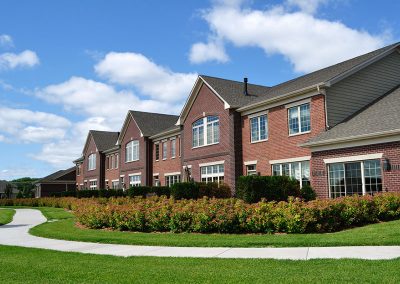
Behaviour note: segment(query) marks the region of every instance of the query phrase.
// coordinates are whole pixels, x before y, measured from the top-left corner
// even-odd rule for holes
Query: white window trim
[[[380,159],[383,157],[383,153],[379,153],[375,154],[371,154],[352,156],[336,158],[324,159],[324,163],[326,164],[339,163],[350,162],[367,160]]]
[[[154,155],[155,153],[155,161],[159,161],[160,155],[160,144],[159,142],[155,142],[157,143],[154,143],[155,145],[154,153],[155,151]],[[158,160],[157,158],[156,149],[158,145]]]
[[[245,166],[252,165],[256,165],[258,161],[256,160],[252,161],[245,161],[244,164]]]
[[[88,171],[92,171],[96,170],[97,157],[96,153],[91,153],[88,157]],[[95,167],[91,168],[90,167],[91,164],[90,159],[91,161],[90,157],[94,157],[94,164],[93,166]]]
[[[182,166],[183,169],[187,168],[191,169],[192,167],[192,165],[187,165],[185,166],[186,165]]]
[[[209,143],[208,145],[207,140],[207,134],[208,124],[211,124],[217,121],[213,121],[209,123],[207,121],[207,117],[211,116],[215,116],[218,117],[219,129],[219,139],[217,140],[220,140],[221,135],[220,128],[220,117],[217,115],[211,115],[205,116],[205,114],[203,111],[203,118],[200,118],[194,122],[194,123],[200,120],[203,120],[203,138],[204,144],[202,145],[197,146],[193,146],[193,129],[201,127],[202,126],[194,126],[194,128],[192,123],[192,149],[194,149],[209,146],[219,144],[219,141],[217,142]],[[200,139],[199,140],[200,142]]]
[[[304,156],[302,157],[298,157],[285,159],[275,160],[271,160],[268,162],[272,165],[274,164],[289,163],[294,162],[309,161],[311,158],[311,156]]]
[[[248,119],[254,118],[260,116],[264,115],[268,115],[269,111],[267,110],[265,111],[264,111],[252,114],[248,116]]]
[[[165,173],[164,176],[168,176],[181,175],[181,172],[173,172],[169,173]]]
[[[302,162],[308,161],[309,163],[309,170],[312,170],[311,169],[311,164],[310,160],[299,160],[301,161],[286,162],[282,163],[278,163],[279,166],[280,164],[280,168],[279,170],[280,174],[278,175],[283,176],[283,169],[282,164],[289,164],[289,177],[292,177],[292,167],[291,163],[298,163],[299,165],[299,170],[301,178],[302,179],[298,180],[300,184],[300,188],[304,187],[303,186],[303,179],[301,175],[302,173]],[[309,175],[309,182],[311,179],[311,171],[310,171]],[[275,165],[276,164],[272,164],[271,166]],[[274,170],[272,169],[271,169],[272,171]],[[273,175],[273,172],[272,173]]]
[[[141,172],[136,172],[138,173],[134,173],[128,174],[128,177],[133,176],[141,175]]]
[[[250,134],[250,140],[251,144],[257,143],[264,142],[268,140],[269,134],[268,115],[268,111],[264,111],[266,112],[259,113],[249,116]],[[251,119],[258,118],[258,130],[261,137],[261,131],[260,120],[259,118],[264,115],[266,115],[266,127],[267,125],[266,134],[267,134],[265,139],[255,140],[253,142],[252,138]]]
[[[139,148],[140,143],[139,140],[132,140],[126,144],[125,147],[125,153],[127,150],[127,146],[132,143],[132,160],[127,161],[126,158],[126,152],[125,155],[125,163],[129,163],[137,161],[141,160],[140,159],[140,146]],[[133,153],[134,155],[133,148],[133,142],[137,142],[137,143],[138,152],[137,159],[133,159]]]
[[[300,101],[299,101],[291,103],[285,105],[285,108],[288,109],[293,107],[297,107],[304,104],[311,103],[311,97]]]
[[[311,103],[306,103],[308,102],[304,103],[293,106],[289,108],[287,108],[287,119],[288,131],[289,137],[291,137],[306,134],[311,133]],[[300,109],[300,106],[306,104],[310,104],[309,108],[310,114],[310,130],[302,132],[301,129]],[[289,123],[290,119],[290,114],[289,109],[291,108],[297,108],[298,118],[299,128],[299,132],[297,133],[290,134],[290,127]]]
[[[111,180],[111,182],[119,182],[119,179],[114,179],[116,180]]]
[[[168,147],[167,140],[163,140],[162,143],[162,158],[163,162],[165,160],[167,160],[168,151]],[[164,154],[164,144],[165,146],[165,151],[166,149],[165,153],[165,157]]]
[[[171,159],[172,159],[176,158],[176,141],[177,141],[176,137],[172,137],[174,138],[170,138],[170,145],[171,155]],[[172,148],[173,142],[174,140],[174,154],[172,150]]]
[[[224,164],[225,162],[225,160],[221,161],[211,162],[199,164],[199,167],[211,166],[216,165]]]
[[[125,175],[120,175],[120,177],[125,177]]]
[[[153,177],[158,176],[159,176],[159,173],[153,173]]]
[[[97,181],[97,179],[90,179],[89,182]]]

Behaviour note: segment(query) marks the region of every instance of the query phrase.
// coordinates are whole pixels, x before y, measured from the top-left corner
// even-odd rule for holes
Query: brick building
[[[237,178],[242,175],[288,175],[298,180],[301,186],[310,184],[322,198],[399,190],[400,176],[399,146],[400,142],[400,97],[400,44],[397,43],[274,86],[261,86],[248,83],[246,78],[241,82],[200,75],[197,79],[179,116],[175,116],[129,111],[117,141],[110,152],[105,152],[119,157],[119,166],[111,169],[108,180],[115,180],[119,174],[120,185],[169,185],[184,180],[226,183],[234,191]],[[85,167],[87,156],[76,161],[77,167]],[[77,184],[81,183],[82,178],[77,177]],[[91,149],[88,141],[86,148]]]

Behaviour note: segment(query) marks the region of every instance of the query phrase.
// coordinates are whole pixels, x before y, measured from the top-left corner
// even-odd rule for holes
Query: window
[[[180,180],[180,175],[171,175],[169,176],[165,176],[165,185],[169,187],[176,183],[179,183],[181,179]]]
[[[256,169],[256,165],[254,164],[250,165],[247,165],[246,167],[247,171],[247,175],[249,176],[253,175],[257,175]]]
[[[163,154],[162,152],[163,158],[163,160],[167,159],[167,142],[163,142],[162,144],[163,150]]]
[[[154,181],[154,186],[160,186],[161,184],[160,183],[159,176],[157,175],[153,177]]]
[[[300,182],[300,187],[311,184],[310,183],[310,162],[308,161],[303,161],[299,162],[285,163],[280,164],[276,164],[272,165],[272,174],[275,176],[289,176],[293,178],[294,178]]]
[[[293,135],[298,134],[309,132],[311,130],[310,113],[310,104],[308,103],[302,105],[290,108],[289,108],[288,112],[289,134],[289,135]]]
[[[121,187],[125,189],[125,187],[124,176],[121,176],[120,179],[120,183]]]
[[[110,168],[113,169],[115,168],[115,157],[113,154],[111,157],[111,164]]]
[[[126,162],[130,162],[139,160],[139,141],[135,140],[130,142],[126,145],[126,155],[125,160]]]
[[[94,181],[89,181],[89,184],[90,190],[96,190],[97,188],[97,180],[92,180]]]
[[[202,146],[215,144],[219,143],[219,138],[220,134],[219,127],[219,116],[208,116],[198,120],[193,124],[192,129],[192,147],[198,147]]]
[[[119,181],[117,180],[113,180],[112,183],[112,188],[115,189],[119,189]]]
[[[176,156],[176,139],[174,138],[172,139],[171,140],[171,158],[175,158]]]
[[[118,169],[119,159],[119,155],[117,154],[116,153],[114,161],[115,163],[114,168],[117,169]]]
[[[89,172],[91,170],[95,170],[96,168],[96,154],[91,154],[90,156],[89,154],[88,161],[88,168]]]
[[[129,183],[131,187],[134,186],[134,187],[139,186],[141,186],[141,175],[131,175],[133,176],[129,176]]]
[[[257,142],[267,140],[268,136],[268,126],[267,115],[265,114],[260,116],[254,117],[250,119],[251,137],[251,142]]]
[[[76,170],[77,176],[80,176],[81,172],[81,164],[79,164],[76,166]]]
[[[159,159],[160,153],[159,149],[160,151],[159,146],[159,144],[157,144],[159,143],[155,144],[155,158],[157,162]]]
[[[380,160],[365,160],[367,161],[329,164],[329,182],[330,196],[333,198],[350,195],[358,195],[373,194],[382,191],[382,178]]]
[[[107,155],[106,159],[106,163],[105,161],[106,166],[106,170],[110,169],[109,168],[109,158]]]
[[[224,164],[221,164],[217,165],[205,166],[200,168],[201,172],[201,181],[206,183],[213,182],[221,184],[224,182]]]

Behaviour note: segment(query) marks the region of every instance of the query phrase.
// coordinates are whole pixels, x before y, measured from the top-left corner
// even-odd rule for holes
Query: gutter
[[[389,136],[400,135],[400,129],[395,129],[397,130],[392,130],[388,131],[378,132],[370,134],[366,134],[348,137],[332,139],[324,140],[326,141],[314,142],[308,142],[300,144],[298,146],[311,148],[313,147],[324,146],[338,143],[349,142],[378,138],[389,137]]]
[[[180,130],[181,131],[180,127],[175,128],[177,129],[173,129],[159,133],[154,135],[148,138],[152,140],[164,137],[164,136],[168,136],[172,134],[179,134]]]
[[[325,82],[321,82],[305,88],[304,88],[293,91],[273,98],[256,103],[242,107],[238,108],[237,111],[240,112],[246,111],[255,108],[268,105],[286,99],[315,90],[320,91],[320,89],[326,86]]]

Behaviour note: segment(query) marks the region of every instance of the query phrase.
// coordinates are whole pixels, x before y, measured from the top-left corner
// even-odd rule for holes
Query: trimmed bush
[[[253,203],[258,202],[262,199],[265,199],[269,201],[287,201],[289,196],[300,197],[300,186],[298,181],[292,178],[285,176],[240,176],[237,182],[236,197],[242,199],[248,203]]]
[[[184,199],[197,199],[199,195],[199,185],[196,183],[188,182],[184,182],[182,183],[176,183],[171,186],[170,191],[171,197],[172,197],[177,200]]]
[[[228,185],[215,183],[198,183],[199,189],[199,197],[204,197],[204,196],[212,198],[230,198],[232,197],[230,188]]]
[[[146,197],[149,192],[150,194],[151,188],[152,187],[142,186],[132,186],[128,189],[127,194],[127,196],[132,197],[139,196]]]
[[[317,197],[315,192],[310,185],[304,185],[300,190],[300,197],[305,201],[309,201],[317,199],[315,198]]]

